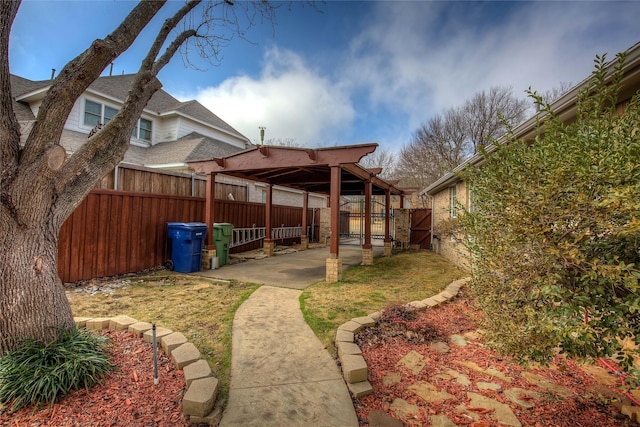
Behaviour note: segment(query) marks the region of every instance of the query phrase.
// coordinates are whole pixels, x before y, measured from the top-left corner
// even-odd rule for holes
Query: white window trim
[[[102,101],[89,97],[85,97],[82,106],[82,110],[80,123],[80,127],[90,130],[96,126],[92,126],[85,123],[85,118],[87,111],[87,101],[96,104],[100,105],[100,112],[99,123],[103,125],[105,124],[105,111],[106,107],[110,108],[116,111],[115,115],[119,111],[120,107],[116,107],[112,104],[108,104]]]
[[[132,138],[143,143],[147,144],[151,144],[153,140],[154,130],[154,120],[146,117],[140,117],[137,121],[134,130],[136,135],[132,135]],[[150,139],[148,139],[140,138],[140,126],[141,120],[145,120],[151,123],[151,127],[150,131],[151,135]]]
[[[135,136],[132,134],[132,138],[137,146],[146,147],[152,144],[156,125],[154,119],[143,116],[142,115],[137,121],[135,127]],[[105,106],[116,110],[116,112],[120,110],[121,106],[114,106],[114,104],[110,104],[92,97],[84,97],[84,102],[82,103],[82,107],[80,123],[80,127],[89,131],[95,128],[85,123],[86,103],[88,101],[101,105],[100,122],[104,126],[105,116],[104,118]],[[139,138],[140,130],[140,119],[148,120],[151,124],[151,136],[150,140]]]

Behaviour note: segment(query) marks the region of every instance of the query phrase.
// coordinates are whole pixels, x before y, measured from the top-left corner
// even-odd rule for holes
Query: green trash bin
[[[233,231],[233,224],[227,223],[214,223],[213,235],[213,239],[216,249],[216,257],[218,257],[220,266],[229,264],[229,247],[231,243]]]

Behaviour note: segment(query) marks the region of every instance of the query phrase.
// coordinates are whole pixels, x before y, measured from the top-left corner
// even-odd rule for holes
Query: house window
[[[117,109],[89,100],[85,100],[84,124],[88,126],[93,128],[99,124],[105,124],[109,122],[115,115],[118,111]]]
[[[147,119],[140,118],[138,122],[134,128],[132,133],[132,137],[140,139],[147,141],[151,141],[152,137],[152,121]]]
[[[109,107],[105,105],[104,108],[104,124],[108,123],[113,117],[117,114],[118,110],[114,108]]]
[[[457,203],[456,192],[456,187],[455,185],[449,188],[450,196],[450,212],[451,218],[456,218],[457,216],[457,211],[456,207]]]
[[[89,126],[94,127],[100,123],[102,123],[102,105],[98,103],[92,101],[86,100],[85,105],[84,124]]]

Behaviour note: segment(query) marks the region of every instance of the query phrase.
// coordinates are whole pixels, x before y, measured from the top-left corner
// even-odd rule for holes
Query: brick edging
[[[367,379],[368,377],[368,371],[367,366],[360,349],[354,340],[355,334],[364,328],[374,326],[380,317],[381,313],[380,311],[361,317],[353,318],[340,326],[336,333],[335,341],[344,379],[352,395],[357,398],[363,397],[373,392],[373,388]],[[421,309],[432,308],[443,303],[457,295],[462,286],[471,279],[468,277],[454,281],[445,288],[445,290],[433,296],[421,301],[414,301],[404,305],[419,310]]]
[[[215,402],[219,389],[219,381],[213,374],[207,361],[202,358],[200,353],[194,344],[190,343],[182,333],[157,326],[156,331],[157,344],[172,361],[177,369],[183,371],[186,385],[186,391],[182,399],[183,414],[187,417],[191,424],[206,424],[213,425],[219,421],[219,414],[214,408]],[[107,329],[115,331],[125,330],[134,334],[148,343],[152,343],[152,323],[142,322],[125,315],[120,315],[110,318],[99,318],[73,317],[77,328],[85,327],[90,330],[100,330]]]

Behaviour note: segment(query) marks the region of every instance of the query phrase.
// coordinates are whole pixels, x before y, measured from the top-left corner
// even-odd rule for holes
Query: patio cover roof
[[[388,191],[391,195],[404,195],[403,190],[395,187],[395,183],[388,182],[376,176],[380,169],[367,169],[357,164],[363,157],[375,151],[378,145],[375,143],[312,149],[295,147],[267,146],[258,146],[223,157],[186,163],[198,173],[218,173],[315,193],[330,194],[331,188],[331,167],[341,167],[341,186],[340,195],[365,195],[365,181],[370,180],[372,184],[372,194],[383,195]]]

